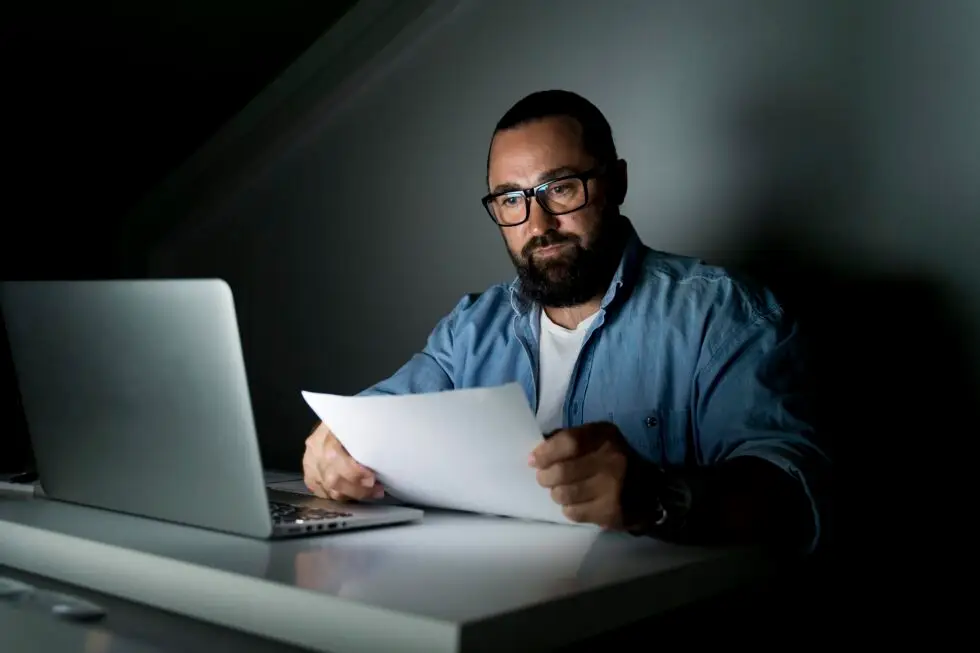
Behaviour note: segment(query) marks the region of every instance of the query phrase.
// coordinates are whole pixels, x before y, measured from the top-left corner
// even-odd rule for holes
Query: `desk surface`
[[[0,499],[0,557],[10,566],[295,645],[333,653],[382,650],[427,651],[533,650],[561,645],[731,589],[764,574],[771,567],[752,550],[689,548],[585,528],[429,510],[421,523],[274,542],[256,540],[40,499]]]

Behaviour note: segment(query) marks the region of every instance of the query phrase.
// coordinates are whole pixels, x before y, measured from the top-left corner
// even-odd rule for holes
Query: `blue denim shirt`
[[[565,403],[565,428],[598,421],[612,421],[639,455],[661,465],[711,465],[740,456],[756,456],[772,462],[800,481],[812,503],[815,536],[810,548],[816,547],[824,517],[821,485],[829,470],[829,460],[817,445],[813,427],[805,418],[797,329],[769,291],[746,284],[721,269],[692,258],[655,251],[643,245],[630,224],[630,238],[616,272],[587,335],[572,374]],[[523,301],[516,281],[463,297],[452,311],[438,322],[424,348],[387,379],[363,391],[362,395],[419,393],[520,382],[532,410],[536,410],[540,306]]]

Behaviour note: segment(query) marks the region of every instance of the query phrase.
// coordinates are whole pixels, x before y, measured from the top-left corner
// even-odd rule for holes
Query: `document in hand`
[[[538,485],[534,469],[528,466],[528,455],[544,439],[519,384],[512,383],[503,386],[457,390],[422,394],[350,397],[303,392],[303,397],[318,416],[334,433],[353,458],[376,473],[379,480],[391,496],[404,502],[418,505],[569,524],[547,489]]]

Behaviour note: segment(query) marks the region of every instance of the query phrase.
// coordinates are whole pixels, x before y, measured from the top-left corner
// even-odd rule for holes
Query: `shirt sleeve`
[[[391,376],[363,390],[357,396],[417,394],[455,389],[454,333],[461,314],[473,301],[474,295],[467,295],[457,303],[452,312],[442,318],[431,332],[423,349],[415,354]]]
[[[812,395],[808,390],[806,356],[798,325],[776,305],[724,325],[725,336],[714,349],[706,348],[701,365],[695,379],[696,438],[695,444],[700,462],[709,465],[727,462],[742,456],[753,456],[771,462],[797,481],[808,499],[812,515],[812,538],[807,549],[811,553],[826,536],[830,509],[829,481],[831,461],[820,445],[812,417]]]

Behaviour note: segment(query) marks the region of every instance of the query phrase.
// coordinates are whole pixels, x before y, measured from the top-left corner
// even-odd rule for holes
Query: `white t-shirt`
[[[548,433],[563,426],[564,406],[571,375],[584,341],[587,331],[597,316],[598,312],[583,320],[573,331],[556,324],[541,309],[540,331],[537,420],[543,433]]]

